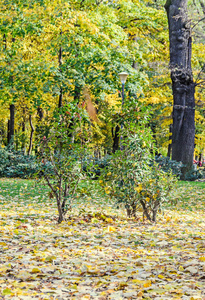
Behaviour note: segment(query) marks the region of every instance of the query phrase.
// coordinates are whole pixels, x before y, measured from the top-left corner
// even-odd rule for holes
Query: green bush
[[[109,162],[110,156],[106,155],[108,156],[101,158],[92,157],[88,157],[83,160],[83,164],[82,168],[83,172],[85,172],[90,178],[95,180],[98,179],[102,172],[102,169],[106,168],[108,166]]]
[[[170,159],[169,157],[165,157],[161,155],[155,157],[155,161],[160,167],[163,171],[167,172],[172,171],[172,173],[178,177],[180,177],[182,173],[181,172],[182,166],[183,166],[182,162],[178,162]]]
[[[64,220],[66,213],[72,209],[72,203],[77,194],[77,190],[82,179],[84,179],[84,175],[82,171],[82,167],[87,147],[87,146],[83,139],[85,135],[82,128],[81,123],[86,116],[84,116],[84,111],[76,105],[70,103],[67,107],[65,106],[56,111],[54,116],[52,125],[48,134],[44,136],[40,140],[38,157],[40,162],[42,162],[41,167],[41,171],[42,177],[50,188],[50,197],[55,198],[58,210],[58,223],[60,223]],[[48,164],[52,167],[53,173],[47,168]]]
[[[166,172],[161,169],[158,164],[154,163],[151,157],[150,152],[151,139],[148,132],[144,131],[127,138],[124,144],[124,149],[115,153],[110,159],[108,166],[103,170],[99,182],[105,188],[105,192],[113,199],[115,200],[117,205],[123,205],[127,212],[128,217],[135,217],[138,206],[142,207],[143,212],[149,221],[156,221],[156,217],[158,209],[167,201],[169,201],[168,195],[173,188],[177,180],[175,175],[170,171]]]
[[[198,179],[203,178],[204,174],[203,176],[203,170],[202,168],[196,169],[193,167],[193,169],[185,175],[185,176],[184,180],[189,181],[194,181]]]
[[[16,151],[10,147],[6,147],[4,148],[0,148],[0,176],[3,177],[8,177],[12,178],[16,177],[25,178],[31,178],[40,170],[40,166],[39,165],[36,161],[35,157],[31,156],[25,155],[20,151]]]

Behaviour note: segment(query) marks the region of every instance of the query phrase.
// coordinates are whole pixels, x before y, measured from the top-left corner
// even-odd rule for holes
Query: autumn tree
[[[194,83],[191,65],[192,43],[190,20],[188,19],[187,6],[187,0],[167,0],[165,7],[167,12],[169,28],[170,52],[170,63],[173,97],[174,101],[173,106],[173,118],[172,141],[172,159],[178,161],[182,161],[184,165],[182,179],[192,169],[194,149],[195,129],[195,83]]]

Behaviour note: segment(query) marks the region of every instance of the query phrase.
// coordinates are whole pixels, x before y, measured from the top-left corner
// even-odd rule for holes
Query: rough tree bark
[[[187,8],[187,0],[167,0],[165,7],[167,12],[169,28],[170,52],[170,63],[173,97],[174,101],[173,106],[173,118],[172,141],[172,160],[181,161],[184,165],[182,172],[182,179],[184,179],[187,173],[192,170],[193,163],[195,128],[195,123],[194,119],[195,115],[195,84],[193,80],[193,76],[191,66],[191,58],[192,44],[190,20],[188,19]]]

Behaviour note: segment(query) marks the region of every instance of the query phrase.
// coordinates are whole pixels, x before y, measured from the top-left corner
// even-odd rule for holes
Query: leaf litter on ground
[[[115,210],[110,206],[101,207],[90,197],[84,197],[83,202],[79,199],[74,210],[62,224],[58,225],[55,218],[57,214],[55,204],[48,199],[42,204],[38,200],[32,199],[21,201],[22,194],[12,198],[2,193],[1,199],[0,222],[0,296],[4,299],[97,299],[102,300],[111,299],[189,299],[193,300],[205,298],[205,214],[203,210],[196,210],[195,206],[190,210],[185,210],[182,206],[172,211],[165,210],[159,217],[158,224],[151,224],[143,221],[140,213],[136,220],[126,219],[123,211]],[[200,193],[200,208],[205,202],[204,196]]]

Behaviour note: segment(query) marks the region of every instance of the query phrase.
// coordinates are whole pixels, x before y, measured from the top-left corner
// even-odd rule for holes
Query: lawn
[[[96,300],[117,299],[205,299],[205,215],[204,211],[205,197],[205,182],[180,182],[176,190],[172,193],[171,202],[159,216],[157,224],[151,224],[143,221],[140,211],[136,220],[126,219],[124,209],[116,210],[113,205],[98,188],[96,182],[89,186],[84,183],[79,190],[79,196],[75,201],[72,213],[68,214],[66,221],[59,225],[56,222],[57,211],[54,199],[49,199],[47,187],[30,180],[9,179],[0,179],[0,299],[92,299]]]

